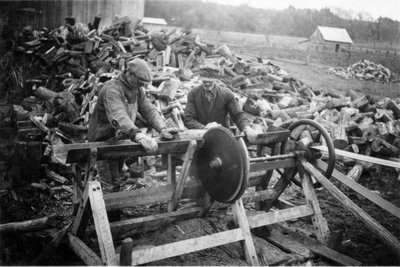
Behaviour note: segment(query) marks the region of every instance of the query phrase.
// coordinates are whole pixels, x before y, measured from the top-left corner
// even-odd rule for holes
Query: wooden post
[[[184,185],[186,181],[189,171],[193,158],[194,153],[196,149],[197,143],[195,140],[192,140],[188,146],[181,172],[180,171],[179,179],[172,197],[171,204],[172,211],[175,211],[178,205],[179,201],[180,198],[183,191]]]
[[[168,164],[167,171],[167,182],[168,184],[172,184],[175,189],[176,185],[176,170],[175,161],[172,155],[168,154],[167,159],[167,166]],[[172,212],[174,207],[174,204],[171,198],[171,202],[170,200],[167,205],[167,210],[168,212]]]
[[[308,173],[304,172],[302,176],[302,186],[306,200],[307,204],[309,204],[313,207],[314,211],[314,215],[311,216],[311,218],[318,241],[326,245],[328,242],[330,235],[328,225],[326,220],[323,216],[317,197],[316,193],[313,186],[310,175]]]
[[[100,182],[96,181],[89,181],[87,186],[90,203],[92,209],[93,219],[96,230],[98,242],[100,248],[102,261],[104,264],[111,265],[117,265],[116,259],[115,250],[112,237],[104,200]]]
[[[247,263],[252,265],[253,266],[259,266],[259,264],[256,252],[251,234],[248,221],[246,216],[245,211],[242,200],[242,198],[238,199],[240,200],[235,201],[235,202],[232,206],[232,210],[234,217],[235,221],[243,232],[244,240],[242,244]]]
[[[123,266],[131,266],[132,264],[132,257],[133,245],[133,241],[131,238],[127,238],[123,240],[121,246],[120,261],[120,265]]]
[[[301,163],[307,172],[308,172],[319,182],[323,185],[325,189],[341,203],[346,208],[350,211],[357,217],[363,221],[367,227],[369,229],[379,237],[388,247],[392,248],[393,252],[400,258],[400,242],[392,234],[376,221],[369,215],[353,202],[343,193],[336,187],[325,177],[311,164],[303,160]]]

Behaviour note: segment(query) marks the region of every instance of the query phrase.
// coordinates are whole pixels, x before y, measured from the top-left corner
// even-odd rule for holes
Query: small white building
[[[329,50],[333,51],[338,52],[342,50],[350,50],[353,42],[348,33],[346,29],[340,28],[329,27],[317,26],[317,28],[310,37],[309,40],[313,46],[315,46],[317,50],[320,48],[323,50]]]
[[[160,30],[164,28],[168,25],[165,19],[161,18],[145,17],[144,16],[141,20],[141,23],[143,27],[151,31],[156,31]]]

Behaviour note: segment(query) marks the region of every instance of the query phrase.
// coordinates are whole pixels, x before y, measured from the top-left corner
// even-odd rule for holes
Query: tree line
[[[326,8],[320,10],[302,9],[298,9],[291,6],[286,9],[280,11],[276,10],[254,8],[247,5],[233,6],[225,5],[197,0],[186,1],[180,0],[171,1],[151,0],[146,0],[145,5],[145,16],[164,18],[170,25],[189,28],[194,28],[223,31],[234,31],[252,33],[284,35],[308,38],[318,26],[345,28],[348,32],[354,42],[387,42],[393,45],[400,44],[400,22],[386,17],[381,17],[374,21],[366,21],[359,19],[344,19],[336,15]]]

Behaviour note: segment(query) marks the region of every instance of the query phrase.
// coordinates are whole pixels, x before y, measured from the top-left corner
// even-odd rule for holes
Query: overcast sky
[[[301,8],[320,9],[326,7],[338,7],[343,9],[368,12],[376,20],[379,16],[388,17],[400,21],[400,0],[207,0],[210,1],[217,2],[223,4],[236,5],[243,4],[247,4],[250,6],[259,8],[280,9],[278,10],[284,9],[291,5],[297,8]]]

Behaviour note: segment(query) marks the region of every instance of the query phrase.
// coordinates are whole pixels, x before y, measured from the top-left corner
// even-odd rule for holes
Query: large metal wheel
[[[197,176],[200,180],[205,190],[213,199],[223,203],[231,203],[240,198],[243,194],[247,186],[248,179],[249,163],[245,149],[243,144],[238,141],[229,130],[223,127],[215,127],[207,131],[203,137],[204,142],[201,148],[197,151],[194,159],[197,172]]]
[[[288,140],[282,143],[280,154],[286,154],[295,151],[303,151],[306,160],[313,164],[318,159],[322,158],[322,153],[312,149],[312,145],[326,145],[328,149],[328,153],[327,157],[328,161],[327,169],[321,170],[325,177],[330,178],[335,166],[335,149],[331,137],[324,127],[315,121],[307,119],[301,119],[288,126],[290,133]],[[300,177],[296,176],[296,172],[293,172],[292,179],[293,183],[301,187]],[[322,186],[317,182],[313,182],[315,188]]]

